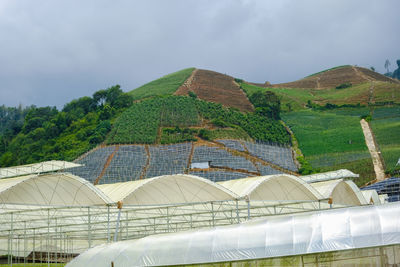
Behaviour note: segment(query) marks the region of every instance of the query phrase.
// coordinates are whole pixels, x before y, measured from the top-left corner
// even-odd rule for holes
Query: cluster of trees
[[[260,115],[263,116],[274,119],[275,120],[280,120],[281,104],[279,97],[273,92],[271,91],[258,91],[250,95],[249,100],[253,105],[255,108],[255,112]]]
[[[385,62],[384,66],[386,70],[386,73],[383,75],[390,77],[398,79],[400,79],[400,60],[399,58],[396,62],[398,66],[398,68],[392,72],[390,72],[389,68],[391,64],[389,60],[387,59]]]
[[[223,107],[221,104],[209,102],[190,97],[182,96],[167,96],[148,99],[135,103],[117,119],[107,141],[109,144],[122,143],[155,143],[157,138],[158,130],[161,126],[174,127],[188,127],[200,124],[200,117],[209,121],[216,127],[225,128],[236,128],[246,131],[251,138],[256,140],[269,141],[285,144],[290,143],[290,138],[284,127],[272,116],[272,118],[267,116],[263,112],[247,113],[243,113],[236,109]],[[178,137],[178,133],[173,134],[168,131],[161,134],[165,135],[164,142],[167,140],[167,135]],[[198,132],[200,137],[207,139],[207,131],[203,130]],[[190,139],[189,135],[185,135],[185,140]]]
[[[119,114],[132,103],[131,97],[122,91],[118,85],[106,89],[98,91],[91,97],[83,97],[72,101],[64,106],[64,108],[59,112],[56,107],[38,107],[32,106],[25,109],[20,108],[19,115],[20,119],[15,121],[12,127],[0,128],[4,130],[0,134],[0,166],[3,167],[14,165],[26,164],[44,160],[54,159],[73,160],[74,158],[104,141],[107,134],[111,129],[111,120]]]

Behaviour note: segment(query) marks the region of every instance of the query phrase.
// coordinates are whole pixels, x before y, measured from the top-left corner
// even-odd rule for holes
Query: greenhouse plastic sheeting
[[[115,266],[146,266],[173,265],[235,261],[315,253],[400,244],[400,203],[394,203],[377,206],[369,206],[337,209],[297,214],[286,216],[276,216],[266,219],[250,221],[242,224],[185,232],[150,236],[137,240],[126,241],[95,247],[85,252],[69,263],[67,267],[82,266],[100,266],[109,267],[113,261]]]

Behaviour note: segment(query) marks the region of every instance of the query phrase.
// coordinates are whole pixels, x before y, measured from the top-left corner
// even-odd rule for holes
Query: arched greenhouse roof
[[[361,191],[364,196],[365,200],[370,204],[375,204],[377,205],[382,204],[378,194],[376,191],[377,190],[363,190]]]
[[[112,202],[106,195],[85,179],[73,175],[68,173],[51,173],[53,174],[35,175],[31,175],[12,178],[0,179],[0,204],[43,205],[82,206],[97,205],[102,205],[109,204]]]
[[[118,242],[95,247],[86,251],[66,265],[67,267],[86,266],[109,267],[113,261],[114,266],[151,266],[182,265],[224,262],[232,262],[247,260],[336,251],[400,244],[400,203],[393,203],[384,205],[371,205],[358,207],[344,208],[270,217],[245,223],[208,229],[201,229],[184,232],[149,236],[141,239]]]
[[[322,199],[322,196],[311,186],[299,178],[291,175],[281,174],[277,175],[273,175],[256,177],[252,177],[221,182],[218,183],[240,196],[241,197],[247,197],[251,200],[259,200],[263,201],[270,200],[275,201],[310,200],[314,201],[317,200]]]
[[[114,202],[121,201],[125,204],[132,205],[143,205],[183,203],[204,202],[212,201],[233,200],[239,197],[227,189],[207,179],[196,176],[183,174],[177,174],[175,175],[167,175],[146,179],[121,183],[97,185],[98,188],[111,198]]]
[[[313,183],[309,184],[313,187],[325,198],[332,198],[333,203],[337,204],[350,205],[364,205],[368,204],[359,188],[352,181],[348,180],[349,181],[344,181],[341,179],[336,179],[338,180],[333,180]]]

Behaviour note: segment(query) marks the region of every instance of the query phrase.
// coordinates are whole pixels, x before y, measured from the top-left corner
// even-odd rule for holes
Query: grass
[[[269,88],[259,87],[251,84],[241,83],[241,86],[248,96],[258,91],[272,91],[280,97],[283,111],[297,111],[305,109],[308,101],[311,101],[320,105],[324,105],[329,102],[330,103],[340,105],[347,104],[351,104],[355,105],[360,103],[365,104],[368,102],[368,97],[370,84],[366,83],[355,85],[350,88],[342,89],[336,89],[334,88],[321,90],[315,89],[282,88]],[[289,110],[288,104],[291,106]],[[400,98],[398,100],[400,103]]]
[[[400,157],[400,107],[394,107],[392,108],[384,108],[376,109],[371,124],[377,142],[382,153],[383,158],[385,162],[386,168],[386,172],[394,168]]]
[[[328,69],[312,74],[305,77],[305,78],[314,76],[328,71],[341,68],[348,67],[352,67],[349,65],[342,65],[338,66]]]
[[[130,95],[132,95],[134,100],[142,99],[148,97],[169,95],[173,94],[184,82],[191,74],[195,68],[188,68],[177,72],[169,74],[158,79],[148,83],[140,87],[129,92]]]
[[[343,169],[349,169],[355,173],[360,174],[360,178],[354,179],[357,185],[362,185],[373,179],[375,175],[371,158],[365,143],[364,136],[360,124],[360,114],[363,114],[369,110],[365,108],[349,108],[330,111],[316,111],[308,110],[286,113],[282,116],[284,121],[291,129],[294,133],[299,143],[300,149],[313,168],[322,172]]]
[[[242,129],[240,128],[224,128],[220,129],[210,130],[210,139],[214,140],[219,139],[234,139],[247,140],[251,140],[250,136]]]
[[[358,117],[350,116],[338,115],[327,112],[322,112],[307,110],[294,112],[283,114],[283,119],[287,125],[291,128],[299,142],[300,148],[305,156],[311,156],[334,153],[367,151],[362,131]]]

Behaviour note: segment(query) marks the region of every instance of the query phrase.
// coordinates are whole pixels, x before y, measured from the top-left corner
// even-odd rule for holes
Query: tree
[[[370,69],[375,72],[375,68],[372,66],[371,65]]]
[[[387,72],[388,74],[389,72],[389,67],[391,64],[389,60],[387,58],[384,65],[384,66]]]

